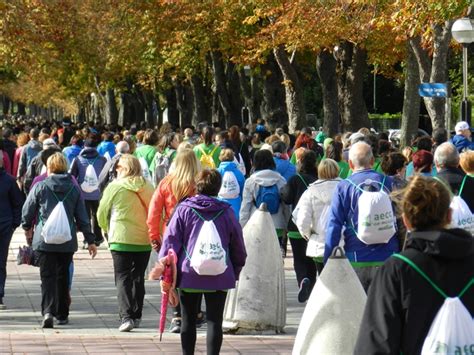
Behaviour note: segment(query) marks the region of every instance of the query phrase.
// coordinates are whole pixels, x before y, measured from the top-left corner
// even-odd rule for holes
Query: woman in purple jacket
[[[241,270],[245,263],[246,253],[241,227],[230,205],[216,198],[221,185],[221,177],[217,170],[204,170],[196,176],[196,187],[197,195],[186,199],[177,206],[167,228],[159,257],[161,258],[167,255],[169,249],[173,248],[177,254],[178,260],[177,268],[178,272],[176,285],[179,291],[182,315],[181,340],[183,354],[194,354],[196,338],[196,321],[200,303],[200,294],[203,294],[206,302],[207,320],[207,354],[219,354],[223,339],[222,330],[223,315],[227,290],[234,288]],[[205,220],[212,220],[218,232],[222,247],[225,251],[227,268],[220,274],[213,276],[204,276],[197,273],[190,263],[199,234]]]

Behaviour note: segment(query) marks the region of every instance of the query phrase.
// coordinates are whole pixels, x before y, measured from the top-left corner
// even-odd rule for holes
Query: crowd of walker
[[[4,295],[9,244],[15,229],[21,226],[27,239],[18,261],[40,267],[42,328],[69,325],[69,309],[75,305],[70,293],[74,271],[73,254],[82,246],[94,258],[100,244],[107,243],[113,262],[121,332],[128,332],[141,325],[146,278],[162,279],[162,291],[174,308],[169,332],[180,333],[183,354],[194,354],[197,329],[207,322],[207,354],[219,354],[223,338],[223,327],[236,331],[273,329],[277,332],[285,330],[286,298],[283,263],[290,240],[299,302],[306,304],[294,345],[293,354],[420,354],[474,354],[474,145],[468,123],[458,121],[452,138],[445,129],[436,129],[431,136],[415,136],[411,146],[401,149],[384,133],[376,133],[366,128],[329,137],[321,130],[308,127],[290,135],[286,126],[270,131],[262,119],[245,127],[232,126],[227,129],[205,123],[181,129],[167,124],[153,129],[144,125],[125,127],[77,123],[65,118],[62,122],[51,122],[38,117],[5,117],[1,122],[0,161],[0,309],[8,307],[8,295]]]

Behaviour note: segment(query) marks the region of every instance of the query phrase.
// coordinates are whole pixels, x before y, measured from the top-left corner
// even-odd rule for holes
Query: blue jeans
[[[13,228],[11,224],[1,224],[0,227],[0,298],[4,298],[4,291],[7,274],[6,267],[10,243],[13,235]]]

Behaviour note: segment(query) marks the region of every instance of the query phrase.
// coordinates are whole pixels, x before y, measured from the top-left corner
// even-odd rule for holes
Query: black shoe
[[[310,296],[311,292],[311,282],[308,278],[304,278],[301,283],[300,286],[300,288],[298,294],[298,301],[301,303],[303,303],[307,301]]]
[[[181,319],[179,318],[173,318],[171,322],[170,328],[170,332],[173,333],[180,333],[181,329]]]
[[[141,323],[141,318],[138,318],[133,320],[134,326],[134,328],[139,328],[139,327]]]
[[[206,323],[206,316],[205,312],[199,312],[197,317],[196,324],[196,328],[201,328],[204,323]]]
[[[3,302],[3,298],[0,297],[0,310],[5,310],[6,308],[6,307]]]
[[[63,319],[57,319],[57,324],[60,325],[67,325],[69,322],[67,317]]]
[[[42,322],[42,328],[53,328],[54,326],[54,320],[52,314],[48,313],[47,314],[46,313]]]

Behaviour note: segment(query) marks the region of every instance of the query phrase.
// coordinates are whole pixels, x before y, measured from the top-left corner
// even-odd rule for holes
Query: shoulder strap
[[[393,254],[393,256],[403,261],[409,265],[416,271],[424,278],[428,281],[433,288],[445,298],[449,298],[449,297],[440,287],[435,284],[433,280],[420,269],[413,261],[402,255],[398,254]],[[457,297],[461,298],[464,294],[474,283],[474,278],[471,278],[471,279],[462,290]]]
[[[59,198],[50,187],[46,186],[51,192],[58,202],[64,202],[66,200],[70,193],[75,187],[74,184],[68,192],[67,192],[62,200],[60,199]]]
[[[217,144],[213,149],[209,155],[212,156],[213,156],[216,151],[218,147]]]
[[[306,187],[307,188],[308,188],[308,184],[307,183],[302,176],[298,173],[299,174],[296,174],[301,180]]]
[[[442,179],[437,176],[432,177],[439,182],[444,186],[446,187],[452,197],[453,193],[451,189],[450,185],[449,185]]]
[[[216,215],[209,220],[206,220],[198,211],[193,208],[190,209],[203,221],[213,221],[219,217],[224,211],[224,210],[219,211]]]
[[[146,214],[148,214],[148,209],[145,203],[142,198],[138,192],[134,192],[140,201],[140,202],[142,206],[145,210]]]
[[[458,196],[460,196],[463,190],[466,180],[468,176],[467,174],[466,174],[463,179],[458,193]]]
[[[200,145],[198,146],[201,151],[203,155],[208,156],[212,154],[211,152],[211,154],[207,154],[204,150],[202,146],[203,145]]]

